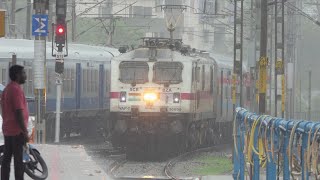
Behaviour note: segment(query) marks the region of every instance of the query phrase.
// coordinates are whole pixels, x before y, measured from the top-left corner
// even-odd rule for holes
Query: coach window
[[[47,80],[46,78],[47,84],[47,92],[49,95],[52,91],[52,87],[54,82],[52,78],[51,77],[53,76],[51,76],[53,69],[52,68],[48,68],[47,71]]]
[[[92,70],[92,92],[94,92],[95,94],[96,90],[96,70]]]
[[[92,69],[90,69],[90,82],[91,80],[90,84],[91,88],[90,86],[90,92],[93,93],[94,91],[94,70]]]
[[[67,81],[68,69],[65,69],[64,71],[64,75],[63,82],[64,80],[63,85],[63,91],[66,92],[68,91],[66,91],[68,83]]]
[[[32,77],[27,79],[30,79],[26,81],[28,82],[28,86],[27,84],[28,87],[27,94],[30,95],[34,94],[33,93],[33,85],[32,81],[33,77],[32,79],[33,75],[32,70],[31,68],[28,68],[28,72],[27,77]]]
[[[91,82],[92,84],[91,75],[91,69],[87,69],[87,84],[86,82],[87,93],[90,94],[91,92]]]
[[[107,68],[105,71],[105,79],[106,85],[105,83],[106,92],[109,92],[110,83],[108,74],[109,72]],[[109,94],[110,93],[107,93],[107,97]]]
[[[92,91],[92,87],[91,89],[92,85],[92,79],[91,76],[92,78],[91,73],[92,70],[91,69],[87,69],[87,92],[89,95]]]
[[[87,69],[85,70],[85,74],[86,80],[84,85],[85,87],[85,92],[88,93],[90,92],[90,80],[89,73],[89,69]]]
[[[95,82],[94,77],[94,71],[92,68],[90,71],[91,87],[91,93],[95,92],[94,91],[94,80]]]
[[[203,65],[202,68],[202,90],[206,89],[205,88],[205,65]]]
[[[197,82],[200,82],[200,67],[196,67],[195,73],[195,77]]]
[[[95,70],[95,79],[94,77],[95,83],[95,92],[98,92],[98,87],[99,81],[98,83],[99,79],[99,76],[98,78],[99,73],[98,70]]]
[[[83,90],[83,93],[86,93],[87,91],[87,87],[86,89],[87,85],[87,70],[85,69],[83,69],[83,74],[82,72],[83,76],[83,81],[82,85],[83,89],[82,87]]]
[[[210,70],[210,93],[213,94],[213,90],[214,88],[213,85],[214,87],[213,80],[214,82],[213,77],[213,68],[211,65]]]
[[[70,89],[71,87],[71,92],[74,92],[75,90],[75,70],[73,69],[71,69],[71,78],[70,76],[71,80],[70,87],[71,85]]]
[[[90,74],[91,78],[90,76],[91,82],[91,93],[94,93],[95,91],[94,86],[95,82],[94,77],[94,70],[92,69],[90,70]]]

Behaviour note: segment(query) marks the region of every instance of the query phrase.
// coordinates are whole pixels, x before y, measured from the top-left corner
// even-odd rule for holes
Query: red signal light
[[[62,34],[66,31],[65,30],[63,26],[58,26],[56,30],[56,33],[58,34]]]
[[[64,31],[64,29],[60,27],[58,30],[59,33],[63,33]]]

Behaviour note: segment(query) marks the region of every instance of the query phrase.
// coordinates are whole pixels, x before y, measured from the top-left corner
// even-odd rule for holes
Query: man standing
[[[23,146],[25,145],[28,140],[28,134],[27,130],[28,118],[29,114],[26,99],[24,93],[20,85],[24,84],[26,80],[26,74],[23,66],[17,65],[13,65],[9,70],[9,75],[11,82],[7,85],[2,94],[1,102],[3,122],[2,127],[3,132],[5,141],[4,155],[1,168],[1,180],[9,180],[10,174],[10,167],[12,156],[14,156],[14,160],[15,180],[24,180],[23,150]]]

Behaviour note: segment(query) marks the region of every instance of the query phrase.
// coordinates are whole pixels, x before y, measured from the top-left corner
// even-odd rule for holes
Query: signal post
[[[33,79],[34,91],[36,106],[36,122],[35,127],[36,131],[35,138],[35,142],[40,143],[45,143],[45,123],[46,99],[46,81],[45,77],[46,71],[46,37],[48,33],[47,27],[48,17],[48,6],[49,0],[34,0],[34,14],[32,17],[32,35],[35,36],[34,45],[34,49],[33,70]]]
[[[64,0],[56,0],[56,24],[52,26],[55,33],[55,36],[52,36],[52,52],[52,56],[56,57],[55,69],[56,75],[57,94],[56,103],[56,112],[55,133],[55,138],[54,142],[59,144],[60,140],[60,125],[61,103],[61,98],[63,81],[64,63],[64,57],[68,56],[67,41],[67,28],[65,18],[66,20],[66,1]],[[55,54],[54,55],[54,50],[56,46],[57,50]],[[54,44],[53,42],[55,42],[55,46],[54,48]]]

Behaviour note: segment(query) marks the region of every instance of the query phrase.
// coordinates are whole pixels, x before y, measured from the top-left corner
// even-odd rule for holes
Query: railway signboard
[[[42,14],[36,14],[32,16],[32,35],[35,36],[47,36],[48,34],[48,15]]]
[[[260,77],[259,84],[259,93],[266,93],[267,87],[267,72],[268,58],[266,57],[261,57],[259,61],[259,70],[260,68],[259,73],[260,73],[259,76]]]
[[[236,76],[237,78],[236,74],[233,74],[232,78],[233,76],[232,83],[232,100],[233,104],[236,104],[236,79],[237,81]]]

